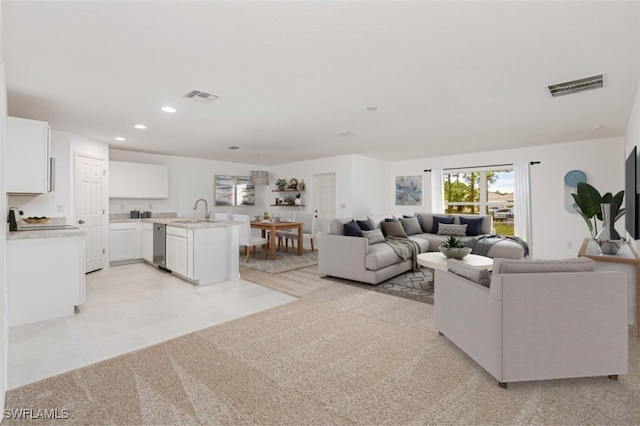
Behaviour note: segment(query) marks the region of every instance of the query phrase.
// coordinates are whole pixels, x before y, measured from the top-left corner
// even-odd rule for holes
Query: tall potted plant
[[[585,221],[592,236],[595,239],[599,232],[598,227],[598,222],[603,222],[602,209],[602,204],[614,204],[612,211],[612,217],[614,223],[624,215],[625,209],[621,208],[624,196],[624,190],[619,191],[615,196],[608,192],[603,195],[594,187],[584,182],[580,182],[577,186],[577,192],[572,195],[577,206],[577,211]]]
[[[624,196],[624,190],[620,191],[615,195],[609,192],[601,196],[599,191],[592,186],[586,183],[579,183],[577,187],[577,193],[572,195],[578,208],[576,209],[585,221],[590,231],[592,238],[596,239],[603,254],[611,254],[615,255],[622,246],[624,239],[615,229],[614,224],[618,219],[624,215],[625,209],[621,208]],[[598,231],[598,221],[602,222],[602,229]]]

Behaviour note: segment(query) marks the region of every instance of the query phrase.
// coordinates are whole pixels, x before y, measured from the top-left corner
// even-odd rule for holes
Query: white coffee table
[[[447,260],[446,256],[440,252],[428,252],[417,255],[417,263],[428,268],[446,270],[447,266],[446,262]],[[479,267],[483,267],[490,271],[492,270],[493,264],[493,259],[485,256],[469,254],[460,261],[469,265]]]
[[[417,255],[417,263],[432,270],[433,281],[435,279],[435,269],[446,270],[447,268],[447,257],[440,252],[428,252]],[[485,256],[469,254],[460,261],[469,265],[477,267],[482,267],[490,271],[493,269],[493,259]]]

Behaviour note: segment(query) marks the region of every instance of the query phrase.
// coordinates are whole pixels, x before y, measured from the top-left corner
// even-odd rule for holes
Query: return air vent
[[[548,86],[551,95],[554,97],[576,93],[583,91],[600,88],[604,88],[605,78],[605,73],[562,83],[555,84]]]
[[[217,99],[218,97],[217,95],[211,94],[204,92],[196,90],[192,90],[185,95],[185,97],[189,98],[202,103],[209,103]]]

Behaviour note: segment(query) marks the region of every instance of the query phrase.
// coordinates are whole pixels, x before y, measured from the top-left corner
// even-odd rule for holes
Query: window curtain
[[[431,198],[432,204],[431,209],[432,213],[444,213],[444,188],[443,173],[443,169],[431,169]]]
[[[530,163],[519,163],[514,165],[514,235],[526,241],[529,246],[529,256],[532,257],[533,248],[532,247],[532,232],[531,209],[530,167]]]

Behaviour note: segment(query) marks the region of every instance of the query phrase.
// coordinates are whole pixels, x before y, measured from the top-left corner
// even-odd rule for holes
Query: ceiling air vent
[[[185,95],[185,97],[192,99],[199,102],[205,103],[209,103],[217,99],[218,97],[217,95],[211,94],[204,92],[196,90],[192,90]]]
[[[602,88],[604,87],[605,77],[605,73],[597,75],[561,83],[550,85],[548,88],[552,97],[556,97],[593,89]]]

